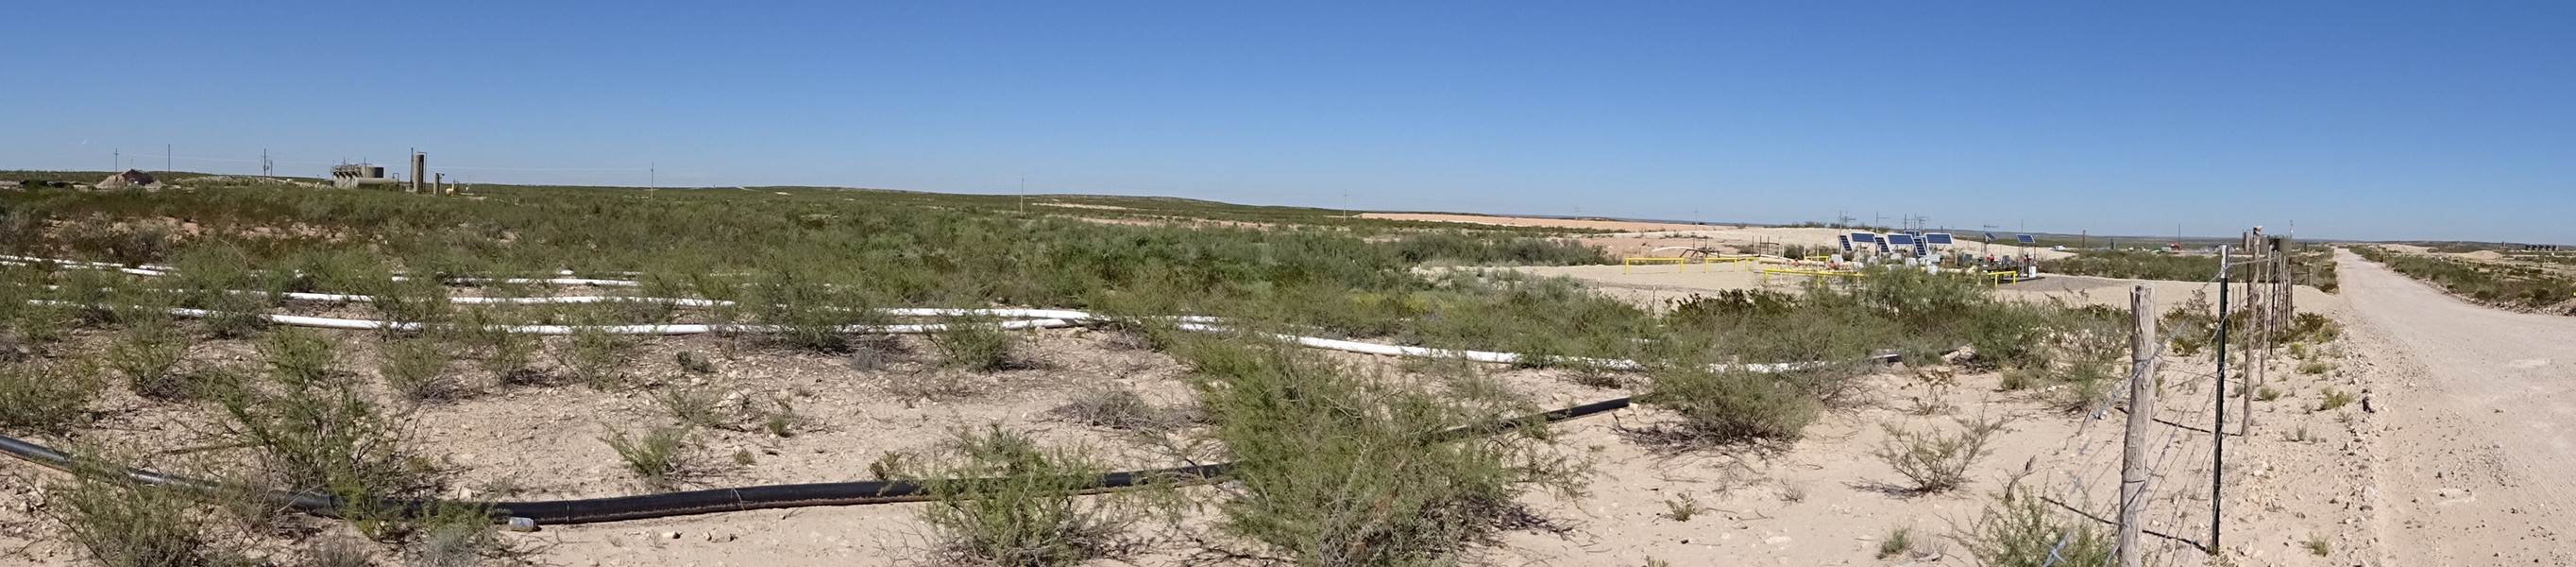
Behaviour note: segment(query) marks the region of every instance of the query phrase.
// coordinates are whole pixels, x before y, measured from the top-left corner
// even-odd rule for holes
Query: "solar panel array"
[[[1887,244],[1895,246],[1912,246],[1915,242],[1915,236],[1908,234],[1892,234],[1885,236]]]
[[[2025,245],[2034,244],[2036,239],[2033,235],[2025,234],[2016,235],[2018,242]]]
[[[1928,233],[1924,235],[1930,245],[1950,245],[1954,244],[1953,234],[1945,233]]]

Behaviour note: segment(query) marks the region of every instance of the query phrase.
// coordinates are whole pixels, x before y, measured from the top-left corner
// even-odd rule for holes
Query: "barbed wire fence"
[[[2231,305],[2230,267],[2260,263],[2263,257],[2232,262],[2228,246],[2218,250],[2219,273],[2207,282],[2219,284],[2219,301],[2205,314],[2216,323],[2203,330],[2178,324],[2154,333],[2154,326],[2169,311],[2156,303],[2153,284],[2138,284],[2132,292],[2133,337],[2130,369],[2081,415],[2077,428],[2054,453],[2057,462],[2043,473],[2026,464],[2022,476],[2041,475],[2035,483],[2017,477],[2006,487],[2005,499],[2019,498],[2017,485],[2041,487],[2030,494],[2052,511],[2053,543],[2039,563],[2045,567],[2090,567],[2096,555],[2100,566],[2205,565],[2220,551],[2227,478],[2223,475],[2226,445],[2251,430],[2230,433],[2226,406],[2230,394],[2253,398],[2253,391],[2231,391],[2226,381],[2247,377],[2243,368],[2230,368],[2227,346],[2247,329],[2231,329],[2230,314],[2246,314],[2281,303],[2277,298]],[[2195,356],[2173,352],[2178,338],[2216,347],[2210,359],[2188,368],[2180,364]],[[2127,427],[2102,425],[2115,412],[2131,416]],[[2196,298],[2169,309],[2188,313],[2203,302]],[[2269,341],[2243,341],[2252,348],[2269,348]],[[2250,353],[2238,353],[2247,363],[2258,359]],[[2259,326],[2254,335],[2269,335]]]

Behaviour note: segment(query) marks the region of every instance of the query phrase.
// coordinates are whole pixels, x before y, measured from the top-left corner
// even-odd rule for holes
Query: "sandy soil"
[[[2058,490],[2083,477],[2086,489],[2060,493],[2070,505],[2100,516],[2112,498],[2100,476],[2116,459],[2119,414],[2087,428],[2081,418],[2047,409],[2037,393],[2000,391],[1998,374],[1972,374],[1937,392],[1906,366],[1868,378],[1867,392],[1830,410],[1803,441],[1782,450],[1708,449],[1680,451],[1639,441],[1630,431],[1674,417],[1648,406],[1561,424],[1562,450],[1596,466],[1585,495],[1568,501],[1537,495],[1524,499],[1556,529],[1513,532],[1476,554],[1479,563],[1501,565],[1643,565],[1653,558],[1674,564],[1881,565],[1971,563],[1943,535],[1972,519],[1987,497],[2015,480]],[[422,409],[415,423],[426,452],[442,456],[458,473],[456,496],[487,495],[495,481],[508,478],[520,497],[606,496],[641,492],[597,438],[611,428],[630,429],[668,420],[651,402],[651,392],[705,386],[744,400],[788,399],[804,421],[798,436],[782,439],[756,432],[708,431],[701,487],[864,479],[868,463],[889,451],[926,447],[952,426],[997,422],[1035,431],[1046,442],[1091,446],[1122,467],[1157,466],[1173,459],[1111,431],[1053,420],[1043,413],[1093,384],[1120,383],[1161,404],[1186,404],[1191,396],[1174,361],[1113,333],[1057,330],[1030,333],[1030,368],[983,377],[942,374],[934,350],[909,337],[876,365],[762,346],[752,337],[651,338],[634,358],[638,389],[603,392],[574,384],[489,385],[486,394]],[[2381,533],[2415,522],[2464,530],[2536,519],[2523,527],[2565,525],[2560,515],[2457,516],[2456,510],[2510,505],[2511,490],[2540,491],[2527,476],[2498,487],[2407,485],[2406,476],[2450,457],[2405,443],[2459,449],[2463,429],[2412,439],[2416,427],[2392,428],[2397,447],[2379,446],[2381,414],[2306,411],[2319,387],[2368,388],[2361,380],[2382,374],[2331,372],[2307,378],[2276,366],[2290,397],[2256,406],[2265,428],[2230,447],[2228,547],[2236,565],[2410,565],[2379,558]],[[576,526],[502,535],[537,563],[551,565],[882,565],[923,563],[933,536],[915,517],[921,504],[758,511]],[[2012,424],[1962,492],[1912,497],[1885,488],[1903,479],[1872,455],[1886,424],[1946,428],[1958,416],[2013,416]],[[35,528],[36,488],[50,473],[8,461],[0,475],[0,564],[74,563],[78,553]],[[2205,526],[2207,464],[2181,459],[2164,472],[2155,545],[2171,564],[2196,565]],[[1759,286],[1756,274],[1729,271],[1619,274],[1617,265],[1532,269],[1587,277],[1608,293],[1669,294]],[[125,395],[107,428],[109,436],[159,450],[191,446],[207,412],[154,406]],[[1634,393],[1575,385],[1566,370],[1484,369],[1536,406],[1560,407]],[[1152,566],[1205,564],[1198,552],[1212,519],[1203,509],[1125,562]],[[2076,295],[2093,302],[2125,301],[2125,281],[2062,277],[2005,286],[2008,293]],[[2176,401],[2158,408],[2180,455],[2207,451],[2191,424],[2202,404]],[[2204,358],[2176,360],[2164,370],[2178,400],[2207,399]],[[1897,527],[1912,527],[1928,544],[1921,555],[1874,559],[1875,542]],[[719,358],[713,376],[688,376],[670,361],[682,349]],[[899,394],[952,381],[972,392],[907,402]],[[215,344],[199,356],[240,362],[250,355],[248,344]],[[372,375],[372,347],[354,346],[348,368]],[[1401,371],[1404,360],[1333,354],[1354,363]],[[2343,303],[2303,297],[2301,306],[2344,318]],[[2180,301],[2187,284],[2160,283],[2167,306]],[[2303,546],[2312,537],[2332,542],[2328,556],[2311,556]],[[2371,467],[2389,453],[2430,461],[2395,460],[2386,476]],[[1672,511],[1686,496],[1702,510],[1686,521]],[[370,345],[369,333],[339,332],[343,345]],[[2498,541],[2533,535],[2524,530],[2477,535]],[[2333,362],[2344,347],[2321,347],[2319,359]],[[2443,496],[2442,489],[2474,489],[2476,497]],[[326,532],[346,531],[329,521],[307,520]],[[2434,556],[2481,564],[2465,552]],[[2460,539],[2451,531],[2421,537]]]
[[[2510,312],[2474,306],[2346,252],[2337,251],[2342,281],[2362,329],[2355,343],[2375,382],[2374,406],[2388,418],[2386,440],[2378,452],[2381,513],[2374,526],[2384,542],[2377,555],[2385,565],[2576,564],[2576,546],[2565,533],[2576,526],[2576,491],[2563,484],[2565,471],[2576,470],[2576,443],[2565,436],[2576,427],[2576,361],[2565,355],[2576,341],[2576,318]]]

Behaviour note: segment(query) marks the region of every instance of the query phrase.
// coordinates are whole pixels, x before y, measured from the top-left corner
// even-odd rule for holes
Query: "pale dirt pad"
[[[2361,328],[2355,343],[2376,384],[2371,403],[2387,422],[2376,499],[2384,509],[2375,526],[2383,541],[2378,554],[2384,565],[2576,565],[2576,544],[2567,539],[2576,526],[2576,490],[2566,485],[2567,471],[2576,470],[2576,400],[2576,317],[2509,312],[2472,305],[2352,254],[2337,251],[2343,286]]]

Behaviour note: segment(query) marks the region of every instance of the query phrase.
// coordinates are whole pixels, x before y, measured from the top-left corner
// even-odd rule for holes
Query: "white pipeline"
[[[1268,334],[1277,339],[1312,348],[1391,356],[1462,359],[1477,362],[1511,364],[1534,360],[1532,355],[1513,353],[1389,345],[1284,334]],[[1028,309],[888,308],[878,310],[894,316],[925,317],[990,317],[1018,319],[994,324],[1001,329],[1060,328],[1078,326],[1102,319],[1084,311]],[[540,335],[568,335],[584,331],[597,331],[623,335],[682,335],[712,333],[784,333],[790,327],[775,325],[699,324],[587,326],[551,325],[492,326],[486,329]],[[689,306],[732,305],[729,301],[699,299],[596,296],[514,298],[449,297],[452,302],[470,304],[590,303],[617,301],[647,301]],[[257,314],[262,319],[281,325],[334,329],[419,331],[428,327],[422,323],[285,315]],[[950,327],[946,324],[899,324],[895,325],[857,325],[834,328],[834,332],[858,334],[917,334],[939,332]],[[1209,316],[1176,316],[1167,318],[1180,330],[1195,332],[1225,332],[1222,319]],[[1566,357],[1559,361],[1608,369],[1641,370],[1646,366],[1634,360]],[[571,282],[564,285],[641,285],[631,281],[560,278],[543,280],[470,278],[450,281]],[[1822,367],[1823,361],[1740,365],[1741,370],[1773,372]],[[371,296],[288,292],[283,295],[295,299],[349,302],[371,302]],[[0,256],[0,263],[42,262],[101,268],[118,266],[88,262]],[[172,315],[197,318],[216,316],[219,312],[172,307]],[[28,300],[32,303],[71,306],[78,304],[45,300]],[[1716,369],[1738,368],[1733,365],[1712,365]]]

